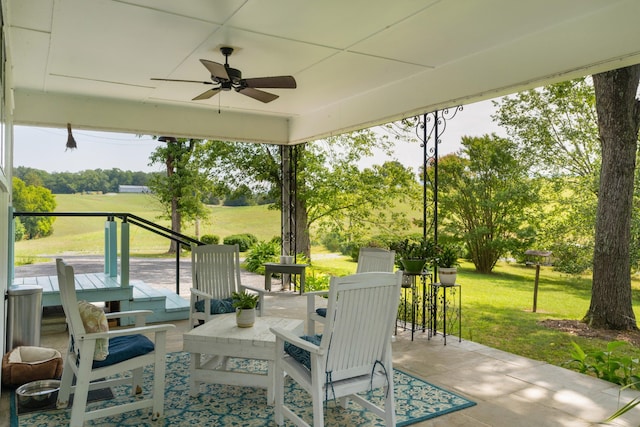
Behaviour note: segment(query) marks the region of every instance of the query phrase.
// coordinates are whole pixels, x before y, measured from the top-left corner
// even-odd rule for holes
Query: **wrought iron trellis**
[[[427,239],[428,224],[427,220],[428,206],[430,203],[433,208],[432,220],[434,243],[438,244],[438,147],[442,142],[440,138],[445,131],[447,126],[447,122],[455,117],[459,111],[463,110],[463,106],[456,106],[456,107],[433,111],[416,117],[417,121],[416,128],[416,134],[421,143],[423,150],[423,167],[422,171],[423,187],[423,238]],[[428,200],[429,195],[427,190],[430,185],[432,188],[433,200]],[[428,166],[433,166],[433,182],[428,173]]]
[[[296,224],[297,188],[297,176],[298,154],[297,146],[280,146],[281,164],[281,179],[282,183],[281,192],[281,207],[282,205],[281,219],[282,255],[292,255],[295,257],[297,253],[296,236],[297,229]],[[283,289],[290,290],[290,276],[286,274],[286,279],[283,275]]]

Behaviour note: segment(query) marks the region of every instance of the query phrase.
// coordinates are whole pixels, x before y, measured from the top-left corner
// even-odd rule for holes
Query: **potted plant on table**
[[[451,285],[455,284],[457,276],[457,266],[459,265],[458,258],[458,251],[452,246],[443,245],[439,247],[437,256],[438,274],[440,283],[444,285]]]
[[[259,295],[251,294],[245,290],[241,292],[233,292],[232,297],[232,303],[234,308],[236,308],[236,322],[238,327],[245,328],[251,327],[254,325],[256,316],[256,307],[259,299]]]
[[[422,273],[427,263],[433,259],[435,254],[435,246],[432,240],[424,239],[411,239],[407,238],[391,247],[395,251],[404,272],[408,274],[418,274]]]

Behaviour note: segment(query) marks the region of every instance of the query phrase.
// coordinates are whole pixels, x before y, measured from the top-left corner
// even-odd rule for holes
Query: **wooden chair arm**
[[[276,336],[276,340],[286,341],[304,350],[306,350],[317,355],[323,355],[324,353],[320,348],[320,347],[312,343],[301,338],[289,331],[279,328],[270,328],[270,331]]]
[[[153,325],[129,328],[115,329],[105,332],[88,333],[78,337],[81,340],[89,340],[106,339],[123,336],[139,334],[160,333],[166,333],[170,329],[175,328],[175,325],[169,324],[161,324],[157,325]]]
[[[192,297],[195,296],[200,297],[206,299],[213,299],[213,296],[207,293],[201,291],[195,288],[190,288],[190,292]]]
[[[119,312],[107,313],[106,316],[107,320],[112,319],[121,319],[127,317],[132,317],[135,319],[134,324],[137,328],[145,325],[146,321],[146,316],[153,314],[152,310],[132,310],[130,311]]]
[[[250,286],[245,285],[241,285],[241,289],[242,288],[258,293],[259,295],[263,295],[267,293],[268,291],[264,290],[266,289],[257,288]]]
[[[308,314],[316,312],[315,311],[315,298],[317,297],[326,296],[328,295],[328,291],[314,291],[312,292],[308,292],[304,294],[307,296],[307,312]]]

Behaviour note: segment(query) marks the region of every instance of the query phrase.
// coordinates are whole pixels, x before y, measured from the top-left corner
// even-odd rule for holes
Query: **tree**
[[[544,226],[539,229],[536,241],[537,249],[552,249],[558,259],[569,258],[575,260],[575,250],[590,253],[586,258],[590,260],[592,252],[600,166],[600,150],[596,117],[594,89],[589,78],[580,78],[518,93],[493,104],[499,107],[493,118],[506,129],[510,138],[518,144],[521,158],[527,158],[533,168],[531,172],[543,178],[545,190],[543,194],[545,210]],[[586,265],[571,264],[571,272],[580,272]],[[564,236],[560,241],[556,236]]]
[[[535,216],[530,208],[538,201],[538,183],[527,176],[528,165],[519,158],[516,144],[507,139],[494,135],[479,137],[463,137],[461,142],[463,147],[459,153],[443,157],[439,163],[439,204],[441,215],[441,226],[447,234],[456,236],[463,241],[478,272],[485,273],[491,272],[497,261],[506,254],[519,251],[531,243],[532,234],[532,226],[535,222]]]
[[[54,212],[56,205],[56,201],[50,190],[43,187],[35,186],[31,185],[27,186],[23,181],[18,178],[14,177],[12,181],[13,185],[12,202],[14,209],[19,212]],[[21,217],[21,222],[24,229],[24,236],[28,239],[32,239],[49,236],[53,233],[53,224],[56,217],[36,216]]]
[[[150,155],[150,164],[163,163],[166,168],[166,175],[156,174],[150,179],[149,184],[153,194],[160,202],[165,210],[163,217],[171,220],[171,229],[179,234],[185,222],[208,217],[208,213],[202,201],[202,194],[209,192],[210,184],[205,175],[201,173],[195,160],[192,156],[195,146],[202,141],[189,139],[176,139],[167,142],[165,146],[160,146]],[[168,253],[176,253],[179,249],[177,243],[172,239]]]
[[[636,98],[640,79],[640,64],[628,67],[593,75],[596,98],[596,105],[602,154],[602,161],[598,207],[596,217],[595,246],[593,264],[593,278],[591,304],[583,321],[595,328],[605,328],[623,330],[638,330],[632,306],[630,258],[629,248],[638,134],[640,127],[640,101]]]
[[[557,201],[571,219],[549,233],[559,236],[574,236],[576,247],[584,245],[575,236],[585,237],[591,234],[589,245],[594,248],[592,260],[593,278],[591,305],[583,320],[592,326],[619,329],[637,329],[631,305],[630,273],[632,265],[637,265],[640,259],[640,194],[633,194],[634,180],[640,183],[640,177],[635,169],[640,109],[636,98],[640,73],[637,65],[592,76],[593,86],[584,78],[518,94],[515,99],[505,98],[496,117],[533,157],[540,160],[537,165],[543,173],[563,177],[570,186],[559,187],[556,193],[565,196]]]
[[[257,204],[255,200],[254,194],[248,186],[243,184],[238,187],[227,196],[224,201],[223,206],[253,206]]]
[[[417,184],[413,173],[395,162],[362,170],[357,167],[359,160],[372,154],[374,146],[389,152],[391,145],[386,138],[378,136],[370,130],[363,130],[297,146],[298,155],[297,164],[296,248],[300,252],[310,255],[310,244],[309,229],[315,225],[324,230],[334,230],[357,229],[361,232],[374,224],[390,229],[401,229],[409,223],[403,220],[402,213],[396,213],[391,210],[395,203],[420,194],[415,188]],[[210,176],[231,187],[246,185],[255,193],[261,193],[274,200],[280,200],[280,192],[282,185],[280,174],[280,147],[266,144],[232,143],[217,141],[207,141],[200,152]]]

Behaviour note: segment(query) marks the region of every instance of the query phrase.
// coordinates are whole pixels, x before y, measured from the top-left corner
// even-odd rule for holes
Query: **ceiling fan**
[[[229,91],[233,89],[237,92],[255,99],[264,103],[268,103],[278,98],[280,96],[257,89],[259,88],[295,89],[297,86],[295,79],[291,76],[260,77],[243,79],[241,71],[230,67],[228,63],[228,57],[232,54],[234,49],[230,47],[221,47],[221,52],[225,57],[225,65],[212,61],[201,59],[199,60],[207,69],[210,73],[211,77],[211,81],[202,81],[156,78],[151,78],[151,80],[197,83],[208,85],[219,85],[216,87],[208,90],[192,99],[193,101],[209,99],[221,91]]]

